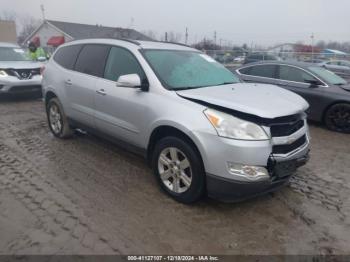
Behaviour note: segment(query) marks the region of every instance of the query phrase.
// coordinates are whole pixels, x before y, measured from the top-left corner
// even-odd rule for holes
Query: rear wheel
[[[325,115],[325,120],[324,120],[327,127],[328,128],[333,131],[341,132],[346,133],[350,133],[350,104],[344,103],[340,103],[332,106],[328,109]]]
[[[67,118],[64,113],[63,108],[61,104],[57,98],[53,98],[47,103],[46,112],[47,110],[47,115],[49,127],[51,131],[56,137],[61,138],[68,138],[72,136],[74,131],[70,128]]]
[[[198,152],[187,142],[177,137],[167,137],[162,139],[156,144],[153,156],[152,164],[153,170],[163,190],[168,193],[171,197],[180,202],[188,204],[198,201],[202,197],[205,190],[205,179],[204,170],[201,159]]]

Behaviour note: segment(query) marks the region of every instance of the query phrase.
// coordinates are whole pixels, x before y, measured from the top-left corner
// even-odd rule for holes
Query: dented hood
[[[273,85],[242,83],[236,83],[238,84],[233,84],[185,90],[177,91],[177,94],[181,97],[217,106],[223,107],[244,113],[250,114],[264,118],[275,118],[283,116],[291,115],[303,112],[309,107],[308,103],[300,96],[294,93],[279,87]]]

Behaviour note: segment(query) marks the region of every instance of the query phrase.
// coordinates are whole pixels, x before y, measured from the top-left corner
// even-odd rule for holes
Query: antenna
[[[44,20],[46,20],[45,15],[45,8],[43,4],[40,5],[40,6],[42,14],[43,21]]]

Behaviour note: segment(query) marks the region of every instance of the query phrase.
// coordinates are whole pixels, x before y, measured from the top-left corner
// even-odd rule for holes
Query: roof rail
[[[178,45],[187,47],[192,48],[191,46],[181,43],[175,42],[164,41],[152,40],[143,40],[146,42],[150,42],[161,43],[165,43]]]
[[[136,45],[140,46],[141,45],[140,42],[139,42],[135,40],[124,38],[115,38],[113,39],[124,41],[135,44]]]
[[[173,44],[187,47],[192,48],[192,47],[186,44],[182,43],[175,42],[163,41],[159,41],[157,42],[166,43]]]

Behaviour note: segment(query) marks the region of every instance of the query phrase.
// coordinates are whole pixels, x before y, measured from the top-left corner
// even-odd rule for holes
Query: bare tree
[[[4,10],[6,11],[2,11],[0,14],[0,20],[11,21],[16,21],[16,13],[14,11],[10,11]]]
[[[145,30],[141,32],[141,33],[154,40],[157,40],[158,36],[157,38],[157,33],[155,31],[151,30]]]
[[[171,42],[177,43],[181,42],[182,36],[182,34],[177,32],[170,31],[168,34],[168,41]]]
[[[42,21],[31,16],[26,15],[28,16],[19,17],[18,22],[19,28],[20,28],[18,36],[18,41],[19,43],[23,43],[24,40],[39,26]]]

